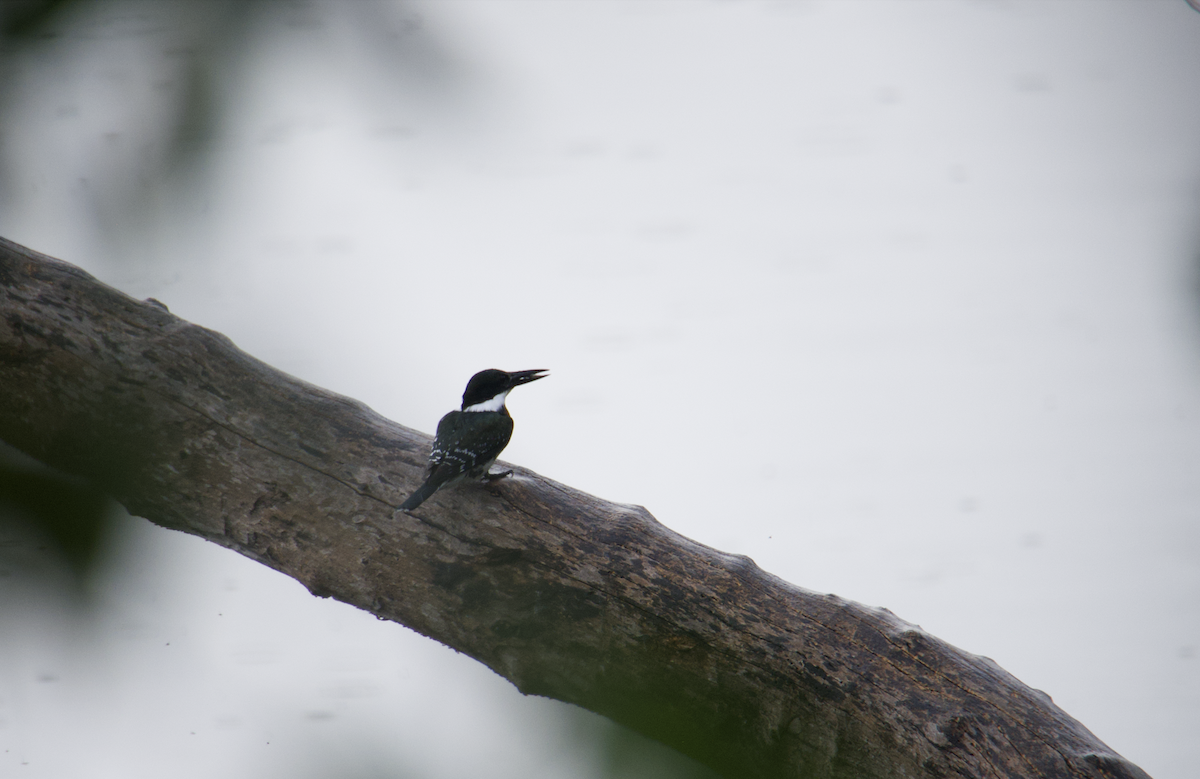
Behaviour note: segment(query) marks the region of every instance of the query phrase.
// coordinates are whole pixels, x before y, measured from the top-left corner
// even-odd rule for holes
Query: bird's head
[[[475,374],[468,383],[463,395],[462,411],[500,411],[504,406],[504,402],[508,392],[515,387],[545,377],[549,373],[544,369],[539,369],[510,372],[494,369],[488,369]]]

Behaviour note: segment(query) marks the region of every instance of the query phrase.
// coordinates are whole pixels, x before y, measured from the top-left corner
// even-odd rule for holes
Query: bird
[[[424,483],[402,503],[399,510],[408,511],[415,509],[440,489],[468,478],[494,481],[511,475],[511,470],[495,473],[489,472],[491,466],[510,441],[513,429],[513,421],[505,405],[506,396],[516,387],[545,377],[549,372],[543,369],[508,372],[496,369],[489,369],[477,373],[470,379],[463,394],[461,409],[449,412],[440,420],[429,459]]]

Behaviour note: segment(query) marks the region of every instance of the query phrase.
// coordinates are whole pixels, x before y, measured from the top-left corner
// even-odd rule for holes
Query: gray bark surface
[[[226,337],[180,319],[154,303],[134,300],[70,265],[0,239],[0,438],[51,466],[93,481],[139,517],[210,540],[291,576],[319,597],[330,597],[400,623],[483,662],[525,692],[576,703],[668,744],[733,777],[1147,777],[1051,702],[983,657],[966,653],[881,610],[805,590],[765,573],[748,558],[722,553],[673,533],[640,507],[609,503],[514,466],[515,476],[494,485],[443,490],[410,515],[395,509],[421,481],[431,438],[390,421],[358,403],[293,378],[241,352]]]

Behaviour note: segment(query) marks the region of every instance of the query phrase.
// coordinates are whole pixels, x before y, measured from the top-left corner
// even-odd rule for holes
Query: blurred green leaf
[[[44,33],[50,21],[67,7],[79,5],[82,0],[3,0],[0,4],[0,34],[6,39],[32,38]]]
[[[37,471],[0,461],[0,512],[15,535],[47,544],[69,568],[77,582],[81,584],[95,571],[102,547],[112,523],[113,503],[110,498],[92,487],[49,471]]]

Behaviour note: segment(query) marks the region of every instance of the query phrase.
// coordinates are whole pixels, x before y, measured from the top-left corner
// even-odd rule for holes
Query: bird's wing
[[[504,449],[511,438],[514,423],[509,415],[493,412],[470,412],[452,411],[444,416],[439,423],[429,462],[430,475],[437,471],[448,479],[482,465],[490,464]]]

